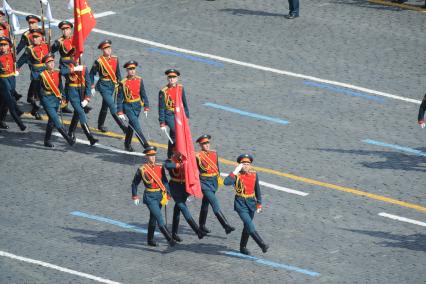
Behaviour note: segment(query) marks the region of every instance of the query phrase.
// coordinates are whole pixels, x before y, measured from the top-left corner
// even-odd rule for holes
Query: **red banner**
[[[96,25],[96,21],[92,12],[86,0],[74,0],[74,26],[73,45],[76,50],[74,57],[76,61],[84,51],[84,43],[87,37],[95,26]]]
[[[175,125],[176,137],[175,144],[176,150],[182,154],[182,159],[184,163],[185,174],[186,190],[187,193],[194,196],[201,199],[203,195],[201,191],[201,187],[199,177],[199,172],[197,164],[196,159],[191,133],[188,120],[185,114],[181,96],[179,92],[176,97],[175,114]],[[180,88],[176,88],[177,91]]]

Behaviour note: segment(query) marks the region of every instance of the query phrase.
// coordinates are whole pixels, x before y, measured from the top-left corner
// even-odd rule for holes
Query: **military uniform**
[[[36,119],[41,120],[41,116],[38,112],[40,108],[38,101],[40,97],[39,90],[40,80],[39,76],[41,72],[45,70],[45,66],[42,62],[42,58],[49,53],[49,46],[43,42],[38,45],[32,45],[28,46],[25,53],[21,56],[17,62],[18,69],[22,67],[24,64],[28,64],[31,72],[31,82],[28,90],[28,94],[27,101],[32,104],[32,109],[31,113]],[[29,31],[33,38],[37,36],[42,37],[44,33],[41,29],[33,29]]]
[[[189,118],[189,111],[183,86],[181,84],[177,84],[173,86],[169,84],[159,91],[159,119],[160,127],[168,126],[170,130],[170,136],[174,143],[175,141],[175,117],[174,112],[177,99],[181,98],[187,118]],[[171,76],[180,76],[180,72],[174,69],[170,69],[165,71],[165,73],[168,77]],[[173,145],[169,140],[167,155],[169,159],[173,152]]]
[[[208,211],[208,206],[211,205],[214,213],[218,219],[227,234],[235,230],[228,222],[220,208],[220,204],[215,194],[218,189],[218,180],[221,179],[220,174],[217,152],[210,150],[203,150],[196,154],[197,163],[200,174],[200,178],[201,188],[203,195],[201,208],[199,218],[199,223],[200,229],[210,234],[210,230],[205,227]],[[209,135],[204,135],[199,137],[196,142],[202,145],[210,142],[211,136]]]
[[[61,75],[58,69],[49,70],[47,69],[40,73],[40,88],[41,102],[49,118],[48,121],[44,141],[44,145],[47,147],[55,147],[50,141],[51,136],[54,126],[60,133],[68,143],[69,145],[73,145],[76,141],[69,136],[68,136],[58,116],[57,111],[60,105],[60,101],[62,100],[62,91],[63,89],[62,84]],[[43,63],[46,64],[51,61],[54,61],[54,56],[51,54],[47,54],[43,59]]]
[[[117,107],[117,113],[119,116],[125,113],[131,126],[127,128],[127,130],[124,144],[126,150],[133,151],[131,144],[134,129],[136,132],[136,136],[144,148],[148,147],[149,145],[144,135],[143,135],[141,126],[138,119],[142,108],[142,106],[145,112],[149,112],[149,103],[142,78],[136,75],[132,77],[128,76],[121,81],[121,86],[118,94]],[[127,69],[135,68],[139,64],[135,61],[128,61],[123,67]]]
[[[88,125],[88,121],[82,105],[83,100],[87,103],[90,101],[91,95],[91,82],[90,77],[87,71],[87,67],[83,66],[81,71],[75,71],[74,68],[76,63],[72,61],[72,63],[64,64],[61,67],[61,73],[66,79],[65,88],[66,86],[66,95],[67,99],[71,104],[73,106],[74,110],[73,116],[68,131],[68,135],[74,138],[75,134],[75,130],[79,119],[82,128],[91,145],[97,144],[98,139],[94,138],[92,134]]]
[[[180,217],[180,211],[188,223],[193,230],[198,236],[199,239],[201,239],[207,234],[201,230],[193,218],[186,205],[186,200],[189,195],[186,191],[185,178],[184,166],[181,160],[177,158],[177,154],[175,154],[165,162],[165,168],[169,171],[170,179],[169,183],[171,196],[175,202],[173,213],[172,236],[177,242],[181,242],[182,240],[178,234],[178,230]]]
[[[230,173],[224,181],[224,185],[233,185],[235,190],[234,209],[237,212],[244,224],[244,230],[243,228],[240,244],[240,252],[244,254],[250,254],[246,247],[250,235],[262,250],[265,253],[269,247],[262,239],[257,232],[253,222],[254,215],[257,209],[261,210],[262,206],[261,194],[258,175],[255,171],[250,171],[248,172]],[[253,157],[246,154],[238,156],[237,161],[239,164],[244,163],[252,163]]]
[[[31,45],[32,45],[32,35],[30,31],[30,29],[27,30],[27,31],[23,33],[19,42],[16,48],[16,54],[19,54],[22,50]],[[26,21],[27,21],[29,25],[33,23],[38,23],[41,21],[40,18],[34,15],[29,15],[26,17]]]
[[[9,110],[12,117],[22,131],[26,129],[26,126],[24,125],[17,112],[17,105],[15,100],[13,96],[16,85],[15,72],[15,63],[14,58],[10,50],[6,53],[0,54],[0,119],[1,125],[3,129],[7,129],[9,127],[3,122],[8,110]],[[0,45],[9,45],[9,49],[12,45],[10,39],[5,37],[0,37]]]
[[[67,37],[63,35],[54,42],[50,48],[50,52],[54,55],[58,51],[60,56],[59,63],[60,67],[67,64],[73,63],[73,56],[75,49],[72,44],[73,40],[72,36]],[[62,21],[58,24],[58,28],[62,30],[69,29],[73,29],[73,23],[66,21]],[[61,106],[63,113],[72,113],[72,111],[68,109],[68,103],[66,100],[66,96],[64,96],[63,102]]]
[[[103,99],[101,108],[98,119],[98,129],[104,132],[108,131],[104,125],[108,110],[108,107],[112,116],[115,121],[125,134],[127,130],[127,128],[117,115],[116,98],[118,91],[119,83],[121,80],[121,75],[119,67],[119,61],[117,56],[111,55],[109,58],[102,55],[94,62],[90,72],[90,78],[93,83],[96,74],[99,74],[99,79],[96,85],[96,90],[99,91]],[[111,46],[111,40],[105,40],[98,45],[98,49],[102,50]]]
[[[419,108],[418,117],[418,123],[421,125],[425,123],[424,119],[424,115],[426,110],[426,93]]]
[[[143,202],[148,208],[150,212],[148,227],[148,245],[153,246],[157,246],[157,244],[154,240],[154,235],[156,223],[158,223],[159,228],[170,245],[174,246],[176,242],[175,242],[166,226],[163,218],[161,214],[162,202],[167,194],[168,190],[168,182],[163,165],[148,162],[140,166],[135,175],[131,186],[132,188],[132,199],[138,203],[139,205],[138,186],[142,180],[145,186],[145,190],[143,196]],[[150,146],[144,150],[144,154],[148,156],[155,156],[156,152],[156,147]]]

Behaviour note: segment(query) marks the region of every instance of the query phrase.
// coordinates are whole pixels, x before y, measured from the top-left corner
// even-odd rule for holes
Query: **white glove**
[[[161,130],[165,132],[167,131],[167,130],[166,126],[163,126],[159,128],[161,129]]]
[[[258,204],[257,206],[256,204],[256,209],[257,207],[256,212],[257,213],[261,213],[262,211],[262,206]]]
[[[81,105],[83,108],[87,106],[89,102],[87,101],[89,100],[83,100],[81,103]]]
[[[121,120],[126,121],[126,116],[123,114],[119,114],[118,116]]]
[[[77,71],[82,71],[83,69],[83,65],[80,65],[76,66],[73,68],[74,72]]]
[[[96,92],[95,88],[92,88],[91,91],[91,95],[94,96],[95,96]]]
[[[426,125],[424,121],[421,125],[420,123],[421,128],[424,129]]]
[[[147,119],[148,115],[148,111],[144,111],[144,113]]]
[[[133,200],[134,204],[134,205],[138,206],[140,202],[140,199],[135,199]]]
[[[20,73],[17,69],[15,72],[15,76],[19,76],[20,74]]]
[[[233,172],[234,175],[237,175],[241,170],[243,166],[244,165],[240,163],[235,169]]]

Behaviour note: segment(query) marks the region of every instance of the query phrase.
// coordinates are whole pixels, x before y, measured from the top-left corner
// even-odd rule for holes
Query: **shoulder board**
[[[123,82],[123,84],[128,80],[127,77],[125,79],[124,77],[121,81],[122,84]]]
[[[256,174],[256,171],[254,170],[250,170],[249,173],[254,174]]]
[[[178,83],[177,85],[181,87],[183,87],[183,85]]]
[[[165,92],[165,91],[170,87],[166,86],[162,88],[161,91]]]
[[[111,55],[112,58],[117,58],[119,57],[115,55]]]
[[[135,78],[140,79],[142,79],[142,77],[136,75]]]
[[[26,36],[29,34],[29,30],[27,30],[27,31],[22,34]]]
[[[62,35],[61,37],[57,39],[57,41],[62,43],[64,41],[64,37]]]
[[[56,72],[60,72],[60,69],[55,68],[54,71]]]

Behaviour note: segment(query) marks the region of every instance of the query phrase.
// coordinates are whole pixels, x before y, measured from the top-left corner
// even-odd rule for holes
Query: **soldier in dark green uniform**
[[[421,127],[421,128],[425,128],[424,113],[425,115],[426,107],[426,93],[425,95],[420,106],[418,116],[418,122]]]

